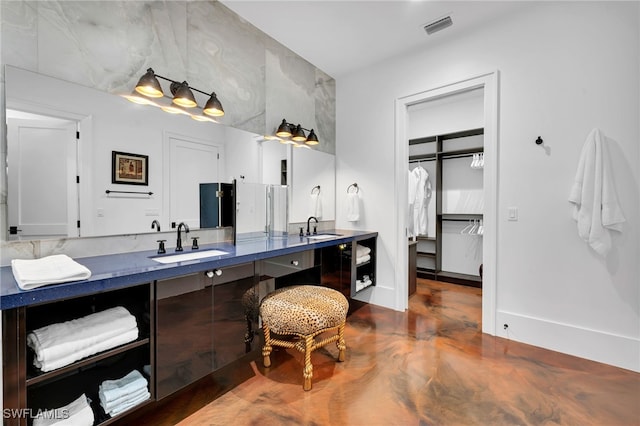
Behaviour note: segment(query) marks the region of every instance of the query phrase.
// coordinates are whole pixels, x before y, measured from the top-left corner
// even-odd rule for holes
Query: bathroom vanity
[[[285,238],[202,245],[198,250],[185,250],[178,259],[171,248],[160,258],[154,250],[75,259],[93,272],[89,280],[46,286],[22,292],[15,282],[10,267],[0,267],[3,352],[4,411],[15,414],[4,418],[4,424],[26,425],[32,423],[28,418],[43,410],[62,407],[84,393],[90,399],[96,424],[109,424],[143,407],[155,404],[195,382],[259,349],[262,343],[257,314],[259,299],[272,289],[297,283],[325,285],[339,290],[348,296],[355,296],[357,283],[365,276],[375,286],[376,232],[339,231],[315,237],[298,236]],[[43,372],[33,366],[33,352],[27,347],[26,336],[30,331],[47,325],[71,320],[117,306],[123,306],[136,318],[139,334],[136,340],[96,354],[49,372]],[[149,384],[150,399],[112,418],[101,409],[97,388],[104,380],[121,378],[133,369],[143,372]],[[370,248],[370,257],[365,263],[356,264],[356,249],[359,244]]]

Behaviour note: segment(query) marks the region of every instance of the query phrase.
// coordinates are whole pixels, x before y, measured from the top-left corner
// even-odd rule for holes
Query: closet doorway
[[[417,240],[417,267],[421,277],[483,287],[483,332],[495,335],[497,157],[497,73],[491,73],[396,100],[396,185],[399,210],[397,250],[399,256],[396,273],[399,290],[396,295],[408,301],[409,287],[408,237]],[[482,282],[480,278],[480,265],[482,265]]]

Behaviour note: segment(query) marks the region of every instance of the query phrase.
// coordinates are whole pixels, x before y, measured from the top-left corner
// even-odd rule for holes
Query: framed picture
[[[112,184],[148,185],[148,156],[122,152],[112,151]]]

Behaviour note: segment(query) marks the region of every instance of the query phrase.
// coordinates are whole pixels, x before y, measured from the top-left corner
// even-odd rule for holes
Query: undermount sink
[[[204,258],[220,256],[228,254],[227,252],[221,250],[211,249],[213,250],[193,251],[187,253],[183,253],[171,255],[163,255],[159,256],[151,257],[151,259],[157,262],[165,264],[185,261],[202,259]]]
[[[325,233],[321,234],[311,235],[307,236],[308,239],[317,239],[317,240],[333,238],[339,237],[342,235],[338,234],[334,234]]]

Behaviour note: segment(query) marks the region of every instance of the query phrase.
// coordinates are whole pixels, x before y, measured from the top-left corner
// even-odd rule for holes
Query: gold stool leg
[[[311,363],[311,359],[312,345],[314,340],[312,336],[307,336],[305,339],[305,366],[303,372],[304,381],[303,390],[307,391],[311,390],[312,386],[311,380],[313,375],[313,367]]]
[[[344,331],[346,322],[343,322],[339,327],[338,331],[338,335],[339,337],[336,343],[337,347],[339,351],[338,357],[338,361],[341,362],[345,361],[346,341],[345,343],[344,336]]]
[[[263,361],[264,367],[270,367],[271,365],[270,354],[272,351],[270,336],[270,331],[269,327],[265,324],[263,324],[263,330],[265,339],[265,343],[262,349]]]

